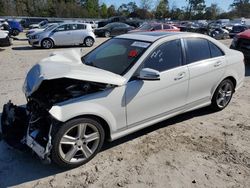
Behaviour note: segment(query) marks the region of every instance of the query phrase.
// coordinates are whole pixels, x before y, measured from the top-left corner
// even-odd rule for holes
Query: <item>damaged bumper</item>
[[[49,156],[52,145],[51,144],[51,139],[52,123],[46,127],[44,124],[44,129],[41,127],[39,127],[39,121],[43,118],[39,117],[34,119],[31,114],[28,113],[26,107],[21,107],[15,105],[9,102],[4,105],[2,114],[1,121],[2,136],[6,143],[15,148],[20,150],[24,150],[30,148],[42,159],[50,162]]]

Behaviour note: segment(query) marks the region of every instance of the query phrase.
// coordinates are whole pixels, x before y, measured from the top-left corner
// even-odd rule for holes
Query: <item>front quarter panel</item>
[[[110,128],[111,133],[113,133],[120,129],[124,128],[127,124],[126,121],[125,100],[125,89],[124,85],[119,87],[111,88],[104,91],[98,92],[93,94],[89,94],[85,96],[78,98],[69,100],[55,105],[50,109],[49,113],[56,119],[62,122],[65,122],[69,120],[80,116],[87,115],[94,115],[99,117],[106,121]]]

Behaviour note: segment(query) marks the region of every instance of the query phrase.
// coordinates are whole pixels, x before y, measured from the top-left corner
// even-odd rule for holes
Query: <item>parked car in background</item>
[[[240,51],[244,54],[245,58],[249,60],[250,58],[250,29],[246,30],[245,31],[240,33],[235,36],[231,44],[230,48],[233,49]]]
[[[25,18],[20,21],[21,25],[25,28],[30,28],[28,27],[32,24],[37,24],[42,21],[47,20],[48,22],[48,19],[44,18]]]
[[[236,36],[237,34],[242,32],[248,29],[249,29],[249,27],[245,25],[234,25],[232,28],[232,29],[229,34],[230,38],[234,38],[235,34]]]
[[[65,52],[57,52],[34,66],[28,73],[24,83],[23,90],[27,99],[27,105],[18,107],[9,102],[4,105],[1,118],[3,138],[12,146],[29,147],[43,160],[50,161],[50,159],[61,167],[71,168],[79,166],[88,162],[100,151],[105,140],[112,141],[169,118],[189,111],[209,106],[215,111],[223,110],[230,102],[234,93],[242,86],[245,76],[244,58],[242,53],[229,48],[209,36],[198,34],[174,32],[139,32],[117,36],[107,41],[82,57],[79,51],[69,50]]]
[[[93,29],[96,29],[98,26],[98,22],[96,21],[84,21],[84,23],[86,23],[90,24]]]
[[[93,32],[90,24],[71,22],[73,23],[60,23],[48,28],[43,31],[31,34],[28,39],[30,45],[31,45],[35,47],[41,47],[47,49],[51,48],[55,46],[79,45],[84,44],[85,46],[90,47],[94,44],[95,40],[95,36]]]
[[[12,41],[10,37],[9,36],[9,32],[7,31],[0,30],[0,47],[6,47],[11,45],[12,43]]]
[[[209,35],[214,38],[218,40],[225,39],[229,38],[229,31],[223,28],[216,28],[211,30],[210,29]]]
[[[172,25],[163,23],[145,23],[143,24],[138,28],[134,30],[129,31],[132,32],[136,32],[151,31],[161,31],[176,32],[180,31],[180,29]]]
[[[9,20],[7,21],[10,27],[10,31],[9,29],[10,35],[16,36],[19,35],[20,32],[23,32],[23,28],[19,22],[15,20]]]
[[[54,26],[58,24],[56,23],[49,23],[45,25],[44,25],[40,28],[30,29],[26,32],[26,36],[28,39],[29,35],[30,35],[34,33],[36,33],[41,32],[48,28],[49,30],[49,28]]]
[[[134,27],[124,23],[118,22],[113,22],[115,23],[110,23],[106,25],[103,27],[98,28],[94,30],[95,35],[105,37],[115,36],[119,35],[124,34],[134,29]]]
[[[50,23],[61,23],[65,21],[55,20],[51,21],[53,20],[44,20],[42,21],[37,24],[32,24],[28,27],[31,29],[34,29],[39,28],[37,29],[41,28],[46,25]]]

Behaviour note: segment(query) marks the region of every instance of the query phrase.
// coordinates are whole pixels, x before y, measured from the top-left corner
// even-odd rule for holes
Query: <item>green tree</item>
[[[169,6],[168,8],[168,0],[160,0],[158,5],[157,5],[155,13],[155,17],[158,19],[162,19],[167,17],[169,16],[168,13],[169,13],[168,10]]]
[[[99,1],[97,0],[86,0],[85,4],[84,5],[84,6],[88,12],[88,17],[95,18],[93,17],[98,17],[99,15]]]
[[[248,0],[234,0],[231,6],[233,8],[232,12],[235,12],[235,16],[236,15],[239,17],[250,17],[250,1]]]
[[[186,7],[186,11],[187,19],[191,19],[196,15],[201,15],[203,12],[206,6],[205,4],[205,0],[185,0],[188,2],[188,6]]]
[[[100,8],[100,16],[103,18],[107,18],[108,14],[108,13],[107,9],[108,11],[107,6],[105,3],[103,3]]]
[[[116,16],[117,14],[116,10],[114,5],[110,5],[107,11],[108,17]]]
[[[152,0],[141,0],[141,8],[145,10],[149,10],[147,11],[151,10],[152,2]]]
[[[221,11],[217,4],[213,3],[215,4],[211,4],[211,6],[205,8],[204,18],[206,18],[208,20],[213,20],[218,19],[216,18],[220,15],[218,14],[221,14]]]

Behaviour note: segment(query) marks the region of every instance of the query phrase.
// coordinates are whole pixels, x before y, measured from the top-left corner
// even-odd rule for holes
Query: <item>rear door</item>
[[[201,38],[185,38],[186,50],[186,57],[189,71],[190,75],[189,87],[187,103],[193,103],[197,104],[211,101],[210,100],[214,90],[223,76],[225,68],[226,60],[223,51],[213,43],[205,39]]]

